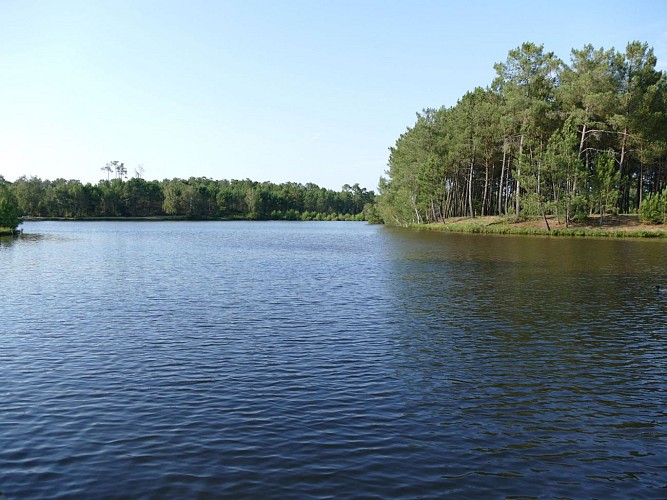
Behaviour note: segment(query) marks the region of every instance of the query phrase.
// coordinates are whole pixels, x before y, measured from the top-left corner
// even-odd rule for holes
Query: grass
[[[543,219],[533,219],[516,222],[503,217],[460,218],[442,223],[422,224],[415,224],[410,227],[437,231],[482,234],[519,235],[547,236],[621,238],[662,238],[667,237],[667,230],[659,226],[640,224],[637,217],[633,215],[620,215],[606,218],[601,224],[599,218],[592,218],[568,228],[554,220],[549,221],[551,228],[547,229]]]

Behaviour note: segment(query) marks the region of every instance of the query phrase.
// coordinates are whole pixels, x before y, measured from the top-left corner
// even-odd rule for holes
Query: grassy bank
[[[19,231],[21,230],[17,229],[15,230],[10,228],[0,226],[0,236],[12,236],[21,232]]]
[[[601,221],[597,216],[567,227],[561,222],[553,218],[548,220],[549,226],[541,219],[523,220],[517,222],[504,217],[496,217],[459,218],[440,223],[412,225],[413,228],[447,232],[520,235],[584,237],[629,238],[667,238],[667,227],[660,225],[645,225],[640,223],[637,215],[617,215],[607,217]]]

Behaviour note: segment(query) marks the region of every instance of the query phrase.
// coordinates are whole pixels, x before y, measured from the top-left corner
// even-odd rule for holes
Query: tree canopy
[[[555,215],[567,222],[596,213],[602,216],[611,212],[636,213],[647,196],[661,193],[667,186],[667,74],[656,69],[657,58],[647,44],[634,41],[623,51],[596,49],[591,45],[572,50],[569,65],[540,45],[525,43],[509,52],[506,61],[495,64],[496,77],[488,87],[475,89],[465,94],[454,107],[422,110],[415,123],[400,136],[390,151],[386,176],[380,179],[377,211],[386,223],[401,225],[442,221],[450,216],[509,215],[514,217]]]
[[[258,182],[250,180],[216,180],[200,177],[166,179],[162,181],[148,181],[138,176],[124,181],[127,170],[122,162],[113,161],[101,169],[108,173],[115,169],[117,173],[115,178],[100,181],[96,184],[84,184],[77,180],[57,179],[53,181],[23,176],[5,187],[15,201],[17,213],[24,216],[73,218],[80,217],[125,217],[180,216],[198,219],[218,219],[331,220],[365,220],[376,195],[357,184],[351,185],[345,184],[339,192],[311,184]]]
[[[9,231],[13,231],[18,227],[21,222],[19,216],[19,209],[17,200],[10,188],[10,184],[0,175],[0,233]]]

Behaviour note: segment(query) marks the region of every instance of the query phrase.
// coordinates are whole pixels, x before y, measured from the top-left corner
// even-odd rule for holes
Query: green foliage
[[[386,175],[380,181],[377,209],[379,218],[388,224],[403,225],[440,222],[450,217],[512,214],[517,217],[554,215],[568,224],[594,213],[600,214],[602,220],[606,214],[638,211],[640,201],[667,184],[667,74],[656,69],[657,60],[648,45],[632,41],[623,51],[595,49],[590,45],[572,52],[569,66],[539,45],[525,43],[509,52],[506,61],[495,65],[497,76],[490,87],[467,92],[454,107],[425,110],[417,115],[416,123],[400,135],[390,153]]]
[[[608,152],[597,155],[595,164],[596,168],[592,185],[594,197],[599,205],[599,212],[602,220],[605,214],[614,211],[619,194],[619,187],[621,179],[620,171],[616,167],[616,162],[613,153]]]
[[[667,222],[667,187],[661,193],[649,193],[642,201],[639,208],[639,217],[641,222],[649,224],[661,224]]]
[[[544,228],[519,226],[511,224],[501,224],[485,225],[467,222],[460,223],[452,223],[432,225],[413,225],[413,227],[445,232],[503,235],[550,236],[581,237],[612,238],[667,238],[667,231],[625,230],[615,230],[580,228],[565,228],[548,230]]]
[[[339,192],[323,188],[311,183],[305,185],[294,183],[275,184],[268,182],[261,183],[249,180],[215,180],[207,178],[171,179],[160,181],[147,181],[138,177],[125,181],[121,171],[116,178],[100,181],[97,185],[83,184],[79,181],[59,179],[52,181],[22,177],[9,187],[19,201],[20,213],[30,216],[75,218],[80,217],[129,217],[172,216],[199,219],[265,219],[288,220],[328,220],[340,217],[345,220],[365,220],[364,206],[374,206],[375,194],[356,184],[351,186],[346,184]],[[108,166],[123,166],[120,162]]]
[[[579,222],[583,221],[588,218],[589,210],[589,204],[585,196],[581,195],[576,195],[572,200],[571,216],[571,220],[575,222]]]
[[[10,187],[0,175],[0,230],[11,231],[15,230],[20,225],[21,221],[19,217],[19,209],[17,200],[10,188]]]
[[[361,215],[363,219],[368,221],[371,224],[383,224],[384,222],[380,215],[376,204],[368,203],[365,206]]]

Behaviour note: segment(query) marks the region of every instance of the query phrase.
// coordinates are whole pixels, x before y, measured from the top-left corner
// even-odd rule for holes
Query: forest
[[[127,170],[122,162],[114,161],[101,168],[108,173],[114,172],[115,177],[100,181],[96,184],[84,184],[77,180],[42,180],[37,177],[22,177],[11,183],[0,177],[0,226],[11,227],[18,217],[75,218],[100,217],[146,217],[177,216],[195,219],[331,220],[366,220],[366,210],[374,203],[375,193],[357,185],[345,184],[339,192],[311,184],[258,182],[250,180],[215,180],[208,178],[149,180],[136,176],[128,180],[126,176]],[[3,220],[2,213],[7,213]]]
[[[596,215],[602,218],[611,213],[638,213],[642,220],[663,223],[667,212],[667,74],[656,69],[657,59],[647,44],[634,41],[628,44],[624,52],[588,46],[571,50],[571,62],[567,64],[542,46],[527,42],[509,52],[506,61],[493,65],[497,76],[488,87],[470,90],[454,106],[423,110],[391,149],[386,174],[380,180],[376,214],[387,224],[402,225],[442,222],[449,218],[500,215],[516,220],[529,217],[555,217],[566,224]]]

